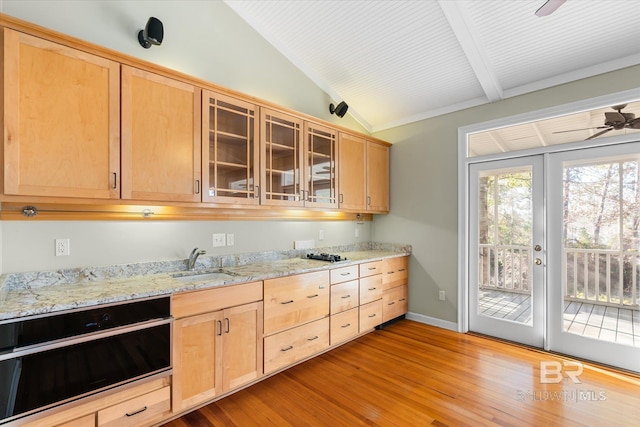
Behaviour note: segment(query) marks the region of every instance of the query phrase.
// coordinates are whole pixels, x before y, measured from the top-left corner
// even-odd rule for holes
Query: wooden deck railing
[[[531,252],[531,248],[527,246],[507,245],[480,244],[479,278],[480,288],[487,289],[494,289],[522,293],[530,293],[531,285],[531,267],[532,263]]]

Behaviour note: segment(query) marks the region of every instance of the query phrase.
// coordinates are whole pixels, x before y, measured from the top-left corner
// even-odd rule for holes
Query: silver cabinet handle
[[[218,329],[219,327],[218,331],[219,331],[217,335],[220,336],[222,335],[222,321],[218,320],[217,323],[218,321]]]
[[[113,175],[114,180],[113,183],[113,189],[116,189],[117,187],[117,173],[114,172]]]
[[[401,272],[405,271],[404,267],[403,269],[400,269],[397,271]]]
[[[344,195],[345,194],[341,193],[339,195],[339,203],[344,203]]]
[[[375,287],[371,288],[368,288],[369,291],[372,291],[378,289]]]
[[[293,346],[289,345],[291,346],[289,346],[280,350],[283,352],[285,352],[290,350],[293,349]]]
[[[368,316],[370,318],[376,317],[376,314],[375,313]]]
[[[341,276],[347,276],[352,274],[349,272],[345,273],[340,273]]]
[[[200,194],[200,180],[197,180],[195,181],[196,185],[196,189],[195,194]]]
[[[225,333],[227,333],[227,335],[230,331],[230,320],[229,318],[225,318],[226,328]]]
[[[351,297],[350,293],[349,295],[343,296],[340,298],[345,299],[346,299]]]
[[[345,325],[340,326],[342,327],[340,328],[347,328],[351,326],[351,324],[349,323]]]
[[[289,304],[294,302],[294,300],[291,300],[287,301],[281,302],[281,304]]]
[[[308,338],[308,341],[313,341],[319,338],[319,336],[315,335],[317,336],[311,337],[313,338]]]
[[[149,407],[145,406],[143,408],[137,411],[130,413],[125,413],[126,416],[129,417],[136,415],[143,412],[147,410],[148,408]]]
[[[392,305],[396,304],[395,303],[395,301],[388,303],[389,306]]]
[[[368,270],[375,270],[378,268],[376,267],[369,267]]]
[[[369,196],[367,196],[367,206],[370,206],[371,204],[371,197]]]
[[[319,294],[316,294],[312,295],[306,297],[308,298],[314,298],[319,296]]]

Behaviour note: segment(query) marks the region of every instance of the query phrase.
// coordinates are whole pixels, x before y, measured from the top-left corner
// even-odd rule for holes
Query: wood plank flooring
[[[583,372],[577,377],[579,384],[565,376],[557,383],[541,383],[541,362],[562,362],[570,359],[470,334],[462,334],[407,320],[403,320],[351,342],[166,424],[167,427],[258,426],[458,426],[640,426],[640,377],[626,374],[585,363]],[[544,379],[553,381],[557,377],[546,375]],[[575,366],[566,366],[565,371],[576,370]]]

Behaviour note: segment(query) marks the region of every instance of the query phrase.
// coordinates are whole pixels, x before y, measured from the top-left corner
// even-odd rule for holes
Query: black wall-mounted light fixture
[[[348,105],[343,101],[336,106],[335,107],[333,103],[330,104],[329,109],[329,110],[331,114],[335,114],[339,117],[343,117],[346,113],[348,109]]]
[[[139,31],[138,36],[138,40],[141,46],[146,49],[150,48],[153,45],[161,45],[162,41],[163,41],[164,31],[162,22],[158,19],[154,17],[150,17],[144,29]]]

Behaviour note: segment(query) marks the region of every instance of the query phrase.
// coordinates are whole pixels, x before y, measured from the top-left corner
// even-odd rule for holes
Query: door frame
[[[489,121],[458,127],[458,275],[458,297],[457,328],[458,332],[469,332],[468,318],[469,300],[468,295],[469,273],[468,265],[469,245],[469,165],[475,163],[526,156],[574,150],[586,148],[621,144],[638,140],[638,135],[622,135],[606,137],[587,141],[580,141],[566,144],[529,149],[493,155],[482,156],[467,158],[468,146],[468,135],[474,133],[557,117],[578,112],[615,105],[640,99],[640,88],[629,90],[552,107]]]

